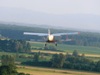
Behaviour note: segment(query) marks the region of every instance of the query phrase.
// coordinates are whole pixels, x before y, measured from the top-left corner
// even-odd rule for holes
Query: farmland
[[[56,48],[58,51],[54,51],[53,50],[51,51],[51,50],[44,50],[43,48],[44,48],[44,45],[45,43],[42,42],[42,43],[41,42],[30,42],[33,49],[32,50],[32,52],[39,52],[40,51],[41,53],[49,53],[49,54],[63,53],[63,54],[69,53],[72,54],[72,53],[74,50],[77,50],[81,56],[81,54],[85,54],[86,57],[89,59],[95,60],[94,61],[97,61],[100,60],[100,48],[99,47],[90,47],[90,46],[77,46],[77,45],[66,45],[66,44],[58,44],[58,46]],[[55,47],[55,45],[54,44],[48,44],[48,46],[54,46]],[[41,50],[42,48],[43,50]],[[36,49],[33,48],[36,48]],[[37,50],[36,50],[37,49]]]
[[[75,50],[77,50],[79,53],[92,54],[100,55],[100,48],[98,47],[82,46],[72,45],[58,44],[57,48],[56,46],[57,50],[59,50],[63,52],[67,52],[71,53]],[[32,47],[33,48],[43,48],[44,47],[44,43],[36,42],[30,42]],[[48,43],[48,45],[49,45],[49,44]],[[53,44],[53,46],[54,46],[54,45]]]
[[[100,73],[90,72],[79,71],[77,70],[78,71],[72,70],[66,70],[56,69],[46,68],[36,67],[24,66],[20,66],[17,68],[18,72],[21,72],[28,73],[32,75],[99,75]]]
[[[53,46],[58,50],[54,51],[56,50],[45,50],[44,48],[44,44],[46,43],[42,42],[30,42],[31,44],[31,49],[32,47],[31,53],[38,52],[40,51],[42,53],[47,53],[52,54],[61,53],[66,54],[67,53],[72,54],[73,51],[76,50],[78,51],[80,55],[84,53],[86,57],[95,61],[96,61],[100,60],[100,48],[99,47],[95,47],[83,46],[69,45],[63,44],[58,44],[58,45],[56,48],[54,44],[49,44],[47,45]],[[6,52],[0,52],[0,56],[5,55],[12,55],[16,56],[16,53]],[[33,54],[27,53],[18,53],[19,56],[23,56],[28,57],[29,56],[33,56]],[[29,60],[32,60],[29,58],[24,59],[22,58],[17,58],[16,61],[21,61],[21,62]],[[49,56],[45,57],[50,59],[50,57]]]
[[[32,49],[30,53],[19,53],[19,56],[23,56],[23,54],[26,58],[17,58],[16,61],[23,62],[28,61],[33,59],[27,58],[28,56],[33,56],[32,52],[33,53],[38,52],[50,54],[62,53],[65,54],[68,52],[69,54],[73,54],[71,53],[75,50],[77,50],[81,56],[82,53],[84,53],[86,57],[95,61],[96,61],[100,60],[100,48],[98,47],[94,47],[82,46],[68,45],[62,44],[58,44],[57,48],[56,46],[57,50],[56,51],[43,49],[44,47],[44,43],[40,42],[30,42],[31,44],[31,49]],[[44,75],[91,75],[89,74],[94,75],[99,75],[100,73],[88,72],[81,71],[75,70],[77,71],[71,70],[57,69],[52,68],[48,68],[34,67],[25,66],[21,66],[17,68],[18,72],[22,72],[31,74],[32,75],[41,75],[39,74]],[[4,52],[0,52],[0,56],[5,55],[12,55],[16,56],[16,53]],[[49,44],[47,45],[54,46],[53,44]],[[50,61],[50,57],[48,55],[46,58],[49,58]]]

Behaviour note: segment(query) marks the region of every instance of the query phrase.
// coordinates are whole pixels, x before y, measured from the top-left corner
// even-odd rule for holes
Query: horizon
[[[33,27],[34,28],[34,27],[37,27],[38,28],[39,27],[39,28],[44,28],[48,30],[48,29],[58,29],[58,30],[61,29],[61,30],[78,31],[78,32],[92,32],[92,33],[100,33],[100,31],[97,30],[95,30],[94,31],[90,29],[90,30],[88,29],[67,28],[68,27],[58,26],[58,28],[57,28],[57,26],[51,26],[50,25],[48,26],[48,25],[42,25],[42,27],[41,27],[41,25],[38,24],[18,23],[18,22],[4,22],[4,21],[0,21],[0,26],[2,24],[8,25],[8,24],[12,26],[21,26],[24,27],[25,26],[25,27]],[[32,26],[32,25],[36,25],[36,26]],[[45,26],[45,27],[43,27],[43,26]],[[31,25],[31,26],[30,26]]]
[[[82,1],[78,0],[77,1],[75,0],[52,0],[48,1],[44,0],[40,1],[42,0],[33,0],[35,1],[31,0],[27,1],[28,0],[3,0],[5,1],[0,1],[0,21],[9,22],[24,23],[41,25],[41,26],[45,25],[50,26],[62,26],[64,28],[81,29],[86,30],[100,31],[100,21],[99,23],[100,15],[100,8],[99,10],[100,4],[99,6],[100,1],[98,0],[80,0]]]

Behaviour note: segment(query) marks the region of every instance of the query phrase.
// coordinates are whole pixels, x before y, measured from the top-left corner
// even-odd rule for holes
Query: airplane
[[[27,32],[22,33],[25,35],[33,35],[42,36],[46,36],[47,38],[48,39],[44,42],[46,42],[45,45],[46,47],[47,43],[55,43],[55,46],[57,46],[57,39],[56,41],[54,37],[56,36],[69,35],[75,35],[79,34],[79,32],[75,32],[63,33],[55,33],[51,34],[50,29],[48,29],[48,33],[39,33]]]

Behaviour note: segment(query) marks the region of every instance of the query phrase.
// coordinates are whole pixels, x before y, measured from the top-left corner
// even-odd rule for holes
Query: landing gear
[[[57,43],[55,43],[55,46],[57,46]],[[48,44],[45,44],[45,48],[47,45]]]
[[[54,45],[57,46],[57,43]]]
[[[45,44],[45,48],[47,46],[46,42]]]

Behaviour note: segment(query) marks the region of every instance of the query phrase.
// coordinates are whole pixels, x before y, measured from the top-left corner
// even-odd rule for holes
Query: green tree
[[[19,73],[18,75],[31,75],[29,74]]]
[[[54,54],[52,57],[51,61],[52,63],[52,67],[61,68],[62,68],[65,60],[65,56],[62,54]]]
[[[78,55],[79,57],[79,54],[77,50],[74,50],[74,51],[72,55],[77,57]]]
[[[12,66],[7,66],[9,65],[3,66],[5,65],[1,66],[0,67],[0,75],[16,75],[17,72],[16,69],[13,69]]]
[[[36,62],[40,61],[39,60],[40,52],[36,53],[35,52],[33,60]]]
[[[7,55],[3,55],[1,58],[1,61],[2,65],[7,66],[8,65],[12,66],[9,68],[15,69],[16,68],[15,64],[15,60],[14,56]]]
[[[1,66],[0,67],[0,75],[30,75],[30,74],[18,73],[15,68],[14,70],[11,65],[5,65],[7,66],[3,65]]]
[[[31,46],[29,42],[27,44],[26,52],[30,52],[31,48]]]
[[[97,62],[95,67],[96,71],[100,72],[100,61]]]

